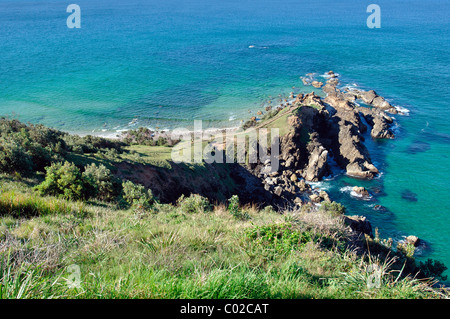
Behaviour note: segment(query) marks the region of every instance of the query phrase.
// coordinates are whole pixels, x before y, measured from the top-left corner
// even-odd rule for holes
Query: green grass
[[[204,210],[205,202],[198,199],[191,201],[188,211],[182,207],[156,203],[151,209],[124,210],[108,203],[84,204],[82,215],[72,208],[78,204],[51,198],[37,198],[26,184],[2,179],[0,183],[7,185],[0,195],[2,207],[14,207],[0,216],[0,298],[436,298],[441,296],[437,290],[432,290],[426,283],[408,278],[397,279],[385,266],[380,289],[367,288],[367,270],[369,262],[340,244],[349,239],[349,233],[340,216],[325,210],[313,212],[286,212],[283,216],[269,209],[263,211],[251,206],[238,208],[249,217],[244,219],[235,218],[230,210],[223,205]],[[80,288],[69,288],[67,284],[72,275],[68,270],[70,265],[80,266]],[[14,213],[31,210],[33,214]],[[381,268],[385,261],[378,261]]]
[[[171,168],[170,162],[171,160],[172,147],[164,146],[149,146],[137,145],[133,145],[125,148],[129,153],[122,154],[121,157],[123,159],[145,164],[149,164],[154,166],[167,168]]]
[[[63,200],[55,198],[43,198],[36,194],[29,194],[12,191],[0,193],[0,216],[7,215],[22,218],[26,218],[36,216],[43,216],[53,214],[67,214],[84,215],[83,203],[73,203]]]
[[[279,130],[279,135],[282,136],[286,135],[291,129],[291,128],[288,124],[288,117],[292,114],[284,114],[272,122],[267,124],[268,125],[264,125],[264,128],[270,129],[274,128],[278,128]]]

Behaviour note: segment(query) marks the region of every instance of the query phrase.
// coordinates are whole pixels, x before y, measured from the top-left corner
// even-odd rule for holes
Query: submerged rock
[[[406,189],[402,192],[401,197],[404,199],[411,202],[417,202],[418,200],[417,198],[417,194],[407,189]]]
[[[417,140],[416,140],[408,147],[407,152],[407,153],[412,154],[416,154],[421,152],[425,152],[429,150],[431,148],[429,143],[423,141]]]

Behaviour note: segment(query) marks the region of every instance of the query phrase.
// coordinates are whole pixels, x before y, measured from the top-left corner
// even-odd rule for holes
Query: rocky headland
[[[379,170],[372,162],[371,157],[365,143],[364,133],[370,130],[370,136],[375,139],[391,139],[395,137],[392,128],[395,120],[386,113],[396,114],[397,110],[384,99],[373,91],[366,91],[346,88],[342,89],[338,88],[339,82],[338,76],[330,70],[328,82],[321,88],[326,96],[320,96],[314,92],[306,94],[298,94],[292,102],[285,104],[286,111],[281,115],[286,116],[290,132],[280,137],[280,169],[274,173],[269,173],[270,162],[260,163],[251,167],[251,172],[262,180],[266,190],[281,198],[300,204],[306,201],[317,202],[328,199],[328,195],[323,192],[317,194],[312,192],[307,182],[316,182],[331,174],[333,165],[336,165],[348,175],[359,179],[372,179],[379,174]],[[310,74],[302,80],[305,84],[312,85],[315,81]]]

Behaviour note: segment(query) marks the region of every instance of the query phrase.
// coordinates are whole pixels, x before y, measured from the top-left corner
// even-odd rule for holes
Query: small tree
[[[0,172],[10,173],[19,172],[23,173],[31,171],[33,167],[33,164],[29,155],[23,147],[15,141],[6,139],[2,137],[0,140]]]
[[[146,193],[144,185],[136,184],[130,181],[126,181],[122,183],[122,187],[123,197],[125,201],[129,204],[133,206],[142,207],[144,208],[149,206],[153,203],[154,199],[152,192],[149,189]]]
[[[90,164],[92,165],[87,165],[82,175],[83,178],[89,187],[89,193],[90,197],[96,197],[101,200],[110,201],[114,199],[117,194],[116,182],[110,170],[103,165],[98,166],[94,163]]]
[[[66,161],[64,164],[60,163],[53,163],[51,166],[46,168],[46,177],[43,183],[42,183],[35,188],[42,194],[45,195],[61,196],[68,199],[77,200],[84,199],[86,196],[86,188],[80,170],[72,163]]]

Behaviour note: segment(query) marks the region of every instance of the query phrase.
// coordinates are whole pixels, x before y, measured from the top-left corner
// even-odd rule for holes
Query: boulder
[[[307,184],[306,183],[304,179],[302,179],[296,184],[297,186],[301,192],[305,192],[305,191],[309,190],[309,185]]]
[[[278,186],[276,187],[275,187],[274,191],[275,195],[280,196],[281,196],[281,195],[283,191],[282,187]]]
[[[372,179],[379,174],[378,170],[374,165],[367,162],[362,163],[354,162],[348,165],[347,164],[346,171],[347,175],[357,178],[366,179]]]
[[[323,82],[315,81],[314,81],[311,83],[313,87],[317,88],[321,88],[323,86]]]
[[[407,237],[406,236],[405,242],[409,244],[411,244],[415,247],[418,247],[420,243],[420,239],[416,236],[411,235]]]
[[[332,94],[336,92],[336,87],[327,83],[327,84],[322,87],[322,91],[327,94]]]
[[[386,110],[393,108],[383,97],[379,96],[376,96],[371,103],[373,106],[381,109]]]
[[[315,141],[308,144],[307,150],[309,155],[308,163],[303,175],[307,181],[320,181],[322,178],[324,176],[330,172],[328,161],[328,152],[319,142]]]
[[[324,191],[320,191],[319,196],[321,197],[322,201],[326,201],[331,202],[331,200],[328,193]]]
[[[342,94],[338,93],[330,93],[324,100],[324,102],[330,105],[335,108],[340,108],[348,110],[353,110],[354,106],[353,103],[349,102],[348,100],[344,99]]]
[[[318,194],[313,194],[309,196],[311,202],[314,203],[319,203],[323,200],[322,199]]]
[[[301,78],[303,85],[307,86],[311,85],[311,79],[309,78],[303,77]]]
[[[373,100],[378,96],[374,90],[369,90],[371,91],[360,91],[359,97],[367,104],[372,104]]]
[[[377,109],[371,109],[362,107],[358,109],[368,124],[372,126],[371,134],[372,138],[379,139],[391,139],[396,138],[391,128],[394,122],[392,118],[386,115],[384,111]]]
[[[336,87],[339,83],[339,79],[337,78],[331,78],[327,80],[326,83],[331,86],[334,87]]]
[[[352,190],[357,194],[361,196],[366,196],[364,197],[370,196],[370,195],[366,188],[362,187],[355,186]]]

